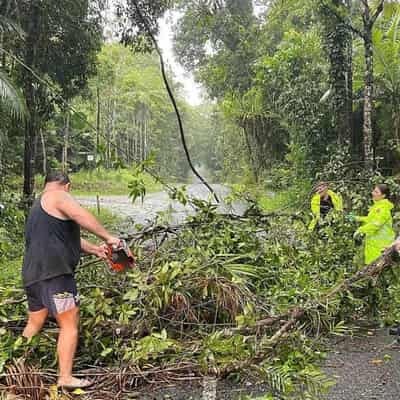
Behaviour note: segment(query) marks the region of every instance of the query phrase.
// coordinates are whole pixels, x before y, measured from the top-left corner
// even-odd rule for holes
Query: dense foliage
[[[179,7],[184,16],[178,20],[175,49],[187,68],[193,71],[200,82],[206,86],[227,116],[239,126],[248,148],[247,160],[257,179],[272,166],[284,162],[295,167],[302,175],[305,169],[307,179],[315,179],[315,175],[324,165],[332,150],[331,145],[339,144],[342,149],[348,147],[353,162],[369,163],[370,147],[376,164],[387,172],[397,172],[396,138],[398,111],[393,102],[398,81],[399,59],[395,57],[400,7],[396,2],[385,1],[375,2],[321,0],[291,1],[286,2],[274,1],[265,3],[264,9],[254,9],[252,2],[225,1],[216,4],[191,1],[180,2]],[[372,17],[367,29],[362,23]],[[368,45],[373,40],[373,53]],[[372,32],[367,32],[370,25]]]
[[[86,259],[78,269],[79,290],[82,296],[81,344],[75,368],[99,371],[98,388],[124,390],[150,381],[177,380],[208,375],[239,381],[251,379],[268,383],[267,399],[318,399],[331,383],[318,369],[326,354],[322,339],[331,334],[342,334],[353,321],[366,315],[382,324],[400,321],[399,277],[395,267],[349,286],[339,284],[362,269],[362,250],[351,240],[357,225],[339,214],[329,215],[315,232],[308,231],[310,190],[317,179],[331,181],[344,198],[345,212],[366,213],[372,184],[387,182],[398,200],[400,191],[396,178],[400,164],[400,49],[399,38],[400,8],[396,1],[368,0],[207,1],[131,0],[114,2],[117,25],[111,29],[102,1],[20,1],[0,1],[0,205],[0,278],[0,372],[8,372],[6,385],[12,385],[16,366],[32,372],[23,360],[55,375],[54,345],[57,332],[51,329],[26,344],[19,335],[26,318],[26,304],[19,276],[23,246],[23,216],[20,203],[23,170],[25,200],[33,200],[34,178],[53,167],[76,173],[77,189],[142,198],[151,185],[159,191],[161,183],[190,181],[176,119],[160,75],[158,58],[150,36],[158,34],[160,19],[170,9],[175,25],[174,45],[180,61],[204,87],[211,101],[196,107],[188,105],[173,70],[167,66],[167,75],[183,118],[191,159],[205,175],[243,190],[231,196],[231,201],[251,202],[243,216],[221,214],[215,205],[187,197],[182,188],[172,189],[171,197],[196,210],[182,225],[138,227],[131,238],[140,268],[123,275],[110,273],[101,262]],[[270,200],[264,190],[272,188],[276,209],[272,214],[260,210]],[[161,178],[154,183],[144,169]],[[102,36],[103,29],[112,31],[106,42]],[[399,223],[398,209],[394,210],[395,229]],[[261,198],[253,201],[249,188]]]
[[[154,172],[170,180],[183,180],[187,177],[188,165],[181,153],[181,144],[175,115],[168,98],[160,75],[158,58],[148,52],[137,54],[134,49],[115,42],[105,43],[101,32],[110,22],[103,16],[113,11],[104,11],[104,3],[95,1],[81,2],[79,6],[72,2],[70,7],[50,0],[40,5],[35,3],[30,7],[20,4],[23,11],[15,10],[6,0],[0,4],[0,14],[4,19],[2,27],[2,44],[4,48],[1,59],[1,67],[9,76],[4,75],[2,83],[2,95],[4,106],[0,136],[0,169],[3,175],[20,175],[20,170],[24,170],[24,195],[29,199],[33,192],[35,175],[56,168],[74,172],[83,168],[90,169],[101,166],[108,168],[130,167],[133,163],[153,157],[157,162]],[[217,146],[211,144],[217,141],[216,127],[218,118],[211,105],[192,107],[183,100],[179,84],[174,80],[173,71],[169,70],[168,75],[182,112],[190,149],[198,149],[198,155],[193,157],[195,163],[209,170],[217,171],[220,166]],[[125,21],[123,37],[128,38],[128,19],[121,18]],[[203,151],[212,145],[213,151]],[[114,38],[119,37],[114,28]],[[153,2],[154,12],[158,6]],[[129,14],[129,7],[123,10]],[[27,103],[26,113],[24,103],[26,99]]]
[[[176,371],[176,376],[183,378],[190,373],[223,376],[236,380],[260,377],[269,383],[271,394],[279,394],[280,398],[319,398],[321,392],[329,388],[329,382],[317,367],[325,355],[320,336],[327,333],[341,334],[344,328],[343,321],[350,322],[367,312],[379,311],[380,318],[391,320],[398,315],[392,312],[398,309],[398,279],[388,271],[390,279],[376,285],[372,304],[371,293],[364,290],[365,283],[338,293],[334,298],[322,300],[336,285],[356,272],[359,267],[353,260],[357,251],[352,240],[353,225],[336,215],[316,232],[310,234],[304,221],[288,216],[263,216],[257,208],[251,208],[247,216],[238,219],[216,213],[214,206],[197,201],[198,212],[183,225],[177,228],[161,246],[156,245],[164,227],[147,229],[145,235],[136,234],[135,246],[140,268],[125,275],[106,273],[103,263],[78,268],[78,279],[82,302],[81,351],[78,356],[77,367],[83,369],[93,366],[113,369],[123,365],[124,371],[137,372],[136,384],[141,383],[141,374],[152,374],[154,380],[162,379],[163,371]],[[25,318],[25,307],[21,303],[22,293],[8,282],[0,288],[2,331],[0,341],[2,369],[10,359],[28,351],[30,362],[41,368],[53,368],[54,333],[49,333],[34,339],[27,347],[18,337],[19,329]],[[257,322],[270,318],[278,320],[298,306],[307,311],[295,332],[274,343],[275,326]]]
[[[98,75],[89,82],[89,92],[87,96],[76,99],[74,105],[92,128],[99,124],[100,130],[99,134],[92,129],[86,134],[87,142],[81,140],[85,137],[82,133],[88,130],[88,124],[80,123],[75,130],[70,147],[70,167],[76,169],[95,166],[87,162],[85,155],[96,149],[96,138],[99,142],[97,164],[109,168],[123,165],[128,166],[134,162],[139,163],[153,156],[155,162],[155,170],[157,174],[170,180],[186,178],[188,169],[179,137],[176,118],[168,98],[160,75],[158,61],[154,56],[145,54],[133,54],[130,49],[118,44],[110,44],[104,46],[98,57]],[[219,163],[215,160],[218,149],[210,152],[209,147],[215,135],[215,123],[212,118],[212,106],[193,107],[181,100],[180,105],[183,115],[190,148],[193,152],[194,162],[216,172]],[[177,83],[175,89],[180,93]]]

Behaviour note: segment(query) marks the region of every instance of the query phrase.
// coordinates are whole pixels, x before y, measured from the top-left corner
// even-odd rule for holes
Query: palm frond
[[[4,16],[0,16],[0,31],[5,32],[15,33],[22,39],[24,39],[25,35],[25,33],[23,29],[14,21]]]
[[[22,95],[19,91],[4,72],[0,70],[0,103],[3,109],[13,117],[19,119],[24,119],[27,115],[27,110],[25,101]]]

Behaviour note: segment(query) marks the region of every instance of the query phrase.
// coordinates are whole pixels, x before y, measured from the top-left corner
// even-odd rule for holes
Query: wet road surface
[[[191,214],[195,211],[190,204],[184,205],[176,201],[170,199],[166,192],[151,193],[146,195],[143,202],[138,198],[134,204],[128,196],[113,195],[107,196],[108,195],[100,196],[100,207],[105,208],[126,220],[132,223],[146,224],[153,221],[157,218],[162,219],[166,219],[172,223],[178,223],[183,221],[187,215]],[[192,184],[187,186],[187,196],[205,200],[210,199],[215,202],[210,193],[204,185],[198,184]],[[239,214],[244,211],[245,205],[238,203],[234,203],[233,208],[222,202],[218,207],[219,212],[233,212]],[[91,207],[96,207],[96,196],[77,196],[77,200],[84,206]],[[230,191],[228,187],[217,184],[212,186],[218,197],[222,199],[228,195]]]

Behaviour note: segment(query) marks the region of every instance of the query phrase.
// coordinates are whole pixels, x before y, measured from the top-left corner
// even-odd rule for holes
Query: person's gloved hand
[[[400,336],[400,326],[396,326],[389,328],[389,335],[398,336]]]
[[[393,242],[391,246],[393,250],[392,256],[392,260],[399,264],[400,260],[400,238],[397,238],[394,243]]]
[[[356,246],[361,246],[363,242],[363,234],[358,231],[356,231],[353,236],[354,242]]]
[[[392,254],[392,260],[397,263],[399,263],[400,261],[400,255],[399,251],[395,249],[393,253]]]
[[[353,213],[347,213],[349,214],[345,215],[345,220],[349,222],[354,222],[356,219],[356,215]]]

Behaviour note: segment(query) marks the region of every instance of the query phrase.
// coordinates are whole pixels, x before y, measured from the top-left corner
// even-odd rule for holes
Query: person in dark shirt
[[[95,217],[77,203],[69,193],[71,184],[68,176],[61,172],[53,172],[46,175],[44,191],[31,208],[27,221],[25,231],[25,252],[22,273],[23,282],[27,297],[29,312],[28,321],[22,335],[28,339],[39,333],[49,314],[55,318],[60,328],[57,347],[59,368],[58,386],[69,389],[89,387],[92,383],[88,380],[72,377],[72,367],[78,340],[79,308],[79,298],[74,277],[75,268],[79,261],[81,252],[91,254],[104,259],[107,257],[107,245],[118,245],[120,240],[112,235],[97,221]],[[93,245],[80,237],[80,227],[94,234],[106,243],[102,245]]]
[[[313,215],[313,219],[308,227],[310,231],[314,230],[317,225],[321,219],[325,218],[328,213],[332,210],[343,211],[343,204],[341,196],[329,189],[329,185],[325,182],[320,182],[316,187],[314,195],[311,200],[311,210]]]
[[[331,197],[327,193],[326,197],[322,197],[320,200],[320,214],[321,218],[324,218],[329,212],[331,210],[334,208],[333,202]]]

